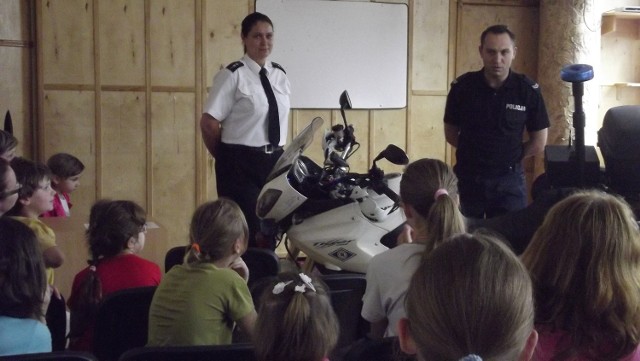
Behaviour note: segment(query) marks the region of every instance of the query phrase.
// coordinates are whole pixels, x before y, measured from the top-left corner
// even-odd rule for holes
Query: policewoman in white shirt
[[[215,75],[212,87],[205,105],[200,124],[205,145],[216,161],[215,166],[218,196],[232,199],[240,206],[247,220],[250,233],[248,246],[259,246],[273,248],[274,244],[256,243],[256,234],[259,230],[260,223],[255,213],[256,201],[269,173],[283,152],[282,148],[287,138],[290,88],[290,83],[283,68],[278,64],[269,60],[273,44],[274,33],[272,21],[266,15],[256,12],[247,16],[242,22],[241,37],[245,52],[244,58],[230,64]]]

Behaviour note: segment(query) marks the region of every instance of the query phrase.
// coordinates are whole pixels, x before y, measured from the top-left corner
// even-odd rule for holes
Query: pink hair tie
[[[443,188],[439,188],[441,189],[436,190],[434,194],[434,200],[436,200],[442,195],[447,195],[449,194],[447,190]]]

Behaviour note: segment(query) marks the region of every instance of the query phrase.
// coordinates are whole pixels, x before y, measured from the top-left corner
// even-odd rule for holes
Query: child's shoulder
[[[50,244],[51,246],[55,246],[55,234],[52,228],[47,225],[39,219],[35,218],[26,217],[18,216],[11,217],[23,223],[29,227],[35,234],[38,239],[40,243]]]

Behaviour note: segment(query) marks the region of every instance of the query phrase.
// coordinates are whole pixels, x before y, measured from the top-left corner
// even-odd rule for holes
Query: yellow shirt
[[[39,246],[42,253],[49,248],[57,246],[55,240],[55,234],[53,230],[48,226],[38,219],[29,218],[27,217],[15,216],[11,217],[23,223],[29,227],[35,234],[38,240]],[[53,286],[54,278],[54,269],[47,267],[46,270],[47,279],[49,284]]]

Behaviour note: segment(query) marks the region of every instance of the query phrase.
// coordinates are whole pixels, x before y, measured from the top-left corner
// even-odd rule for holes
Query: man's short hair
[[[481,42],[480,45],[483,46],[486,37],[488,33],[495,34],[504,34],[504,33],[508,34],[511,40],[515,47],[516,39],[515,34],[509,29],[507,25],[497,24],[498,25],[493,25],[485,29],[482,33],[480,38]]]

